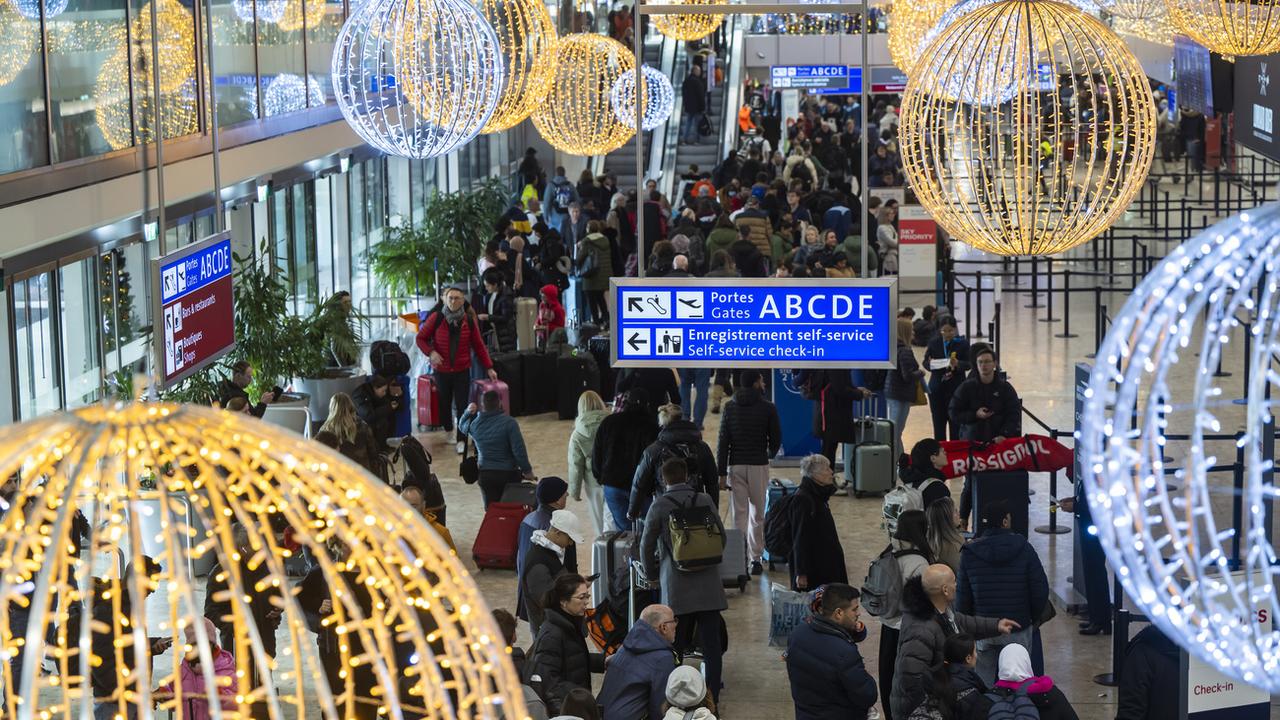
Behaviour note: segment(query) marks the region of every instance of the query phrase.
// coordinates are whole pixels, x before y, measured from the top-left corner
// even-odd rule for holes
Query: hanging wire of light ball
[[[41,19],[41,10],[43,5],[43,15],[46,20],[59,16],[66,10],[69,4],[69,0],[54,0],[50,1],[40,0],[12,0],[15,7],[20,14],[29,19],[36,20]]]
[[[232,0],[231,4],[236,17],[245,22],[253,22],[257,20],[269,23],[279,23],[284,15],[289,0]]]
[[[587,156],[606,154],[624,145],[634,133],[634,128],[619,121],[612,108],[610,95],[615,84],[627,71],[634,71],[635,60],[633,52],[614,39],[594,34],[572,34],[561,38],[555,45],[555,73],[550,91],[544,103],[532,115],[534,125],[545,140],[557,149],[571,154]]]
[[[274,21],[281,30],[288,32],[303,29],[304,25],[308,28],[317,28],[324,18],[326,10],[326,0],[276,0],[282,1],[284,5],[280,17]]]
[[[475,6],[465,0],[368,0],[355,7],[343,26],[335,43],[331,67],[335,96],[346,120],[365,141],[389,154],[419,159],[447,154],[477,136],[495,110],[505,78],[501,49],[496,34]]]
[[[311,77],[306,77],[305,84],[302,77],[287,72],[273,77],[264,87],[263,94],[265,114],[260,117],[269,117],[303,111],[310,107],[320,107],[326,103],[325,95],[318,81]],[[254,117],[259,117],[257,105],[256,93],[246,93],[249,113]]]
[[[651,16],[651,21],[655,29],[667,36],[678,40],[693,41],[701,39],[709,35],[717,29],[723,20],[724,16],[720,14],[708,14],[701,13],[685,15],[665,14],[656,14]],[[695,5],[708,4],[714,4],[717,0],[675,0],[671,4]]]
[[[1085,395],[1078,444],[1083,487],[1097,535],[1126,593],[1164,634],[1199,659],[1228,676],[1275,693],[1280,691],[1280,626],[1264,618],[1280,612],[1269,506],[1276,500],[1271,444],[1278,392],[1273,360],[1280,345],[1280,206],[1274,203],[1249,210],[1208,228],[1173,251],[1149,273],[1115,317],[1100,347]],[[1245,405],[1216,376],[1223,358],[1229,352],[1246,363]],[[1234,461],[1244,465],[1236,474],[1218,472],[1214,466]]]
[[[924,47],[924,40],[929,31],[935,26],[951,6],[944,0],[926,0],[919,2],[912,2],[908,0],[895,0],[890,6],[888,12],[888,46],[891,58],[894,64],[907,75],[911,75]]]
[[[664,74],[648,65],[644,65],[642,74],[644,81],[642,92],[643,113],[641,126],[644,131],[650,131],[667,121],[673,109],[674,101],[674,90],[670,81]],[[634,130],[636,117],[634,80],[635,74],[633,70],[625,73],[614,82],[610,95],[610,101],[615,115],[620,122]]]
[[[1231,56],[1264,55],[1280,52],[1280,0],[1165,0],[1172,23],[1179,31],[1214,52]]]
[[[484,0],[482,9],[485,17],[497,34],[505,60],[506,82],[495,111],[481,132],[488,134],[508,129],[528,118],[542,102],[549,91],[555,70],[552,60],[557,33],[553,19],[542,0]]]
[[[899,132],[904,172],[921,203],[954,238],[985,251],[1006,255],[1048,255],[1064,251],[1099,235],[1126,209],[1144,182],[1154,155],[1156,122],[1154,102],[1141,65],[1121,40],[1097,20],[1073,6],[1049,0],[1002,0],[973,9],[957,18],[928,44],[904,94]]]
[[[3,649],[4,717],[89,717],[98,702],[120,717],[151,717],[158,712],[183,720],[198,716],[262,720],[369,717],[495,720],[526,717],[519,684],[501,636],[469,574],[422,516],[380,481],[324,446],[245,415],[191,406],[134,404],[50,415],[0,430],[0,476],[8,479],[0,525],[0,645]],[[285,570],[288,558],[303,552],[314,568],[296,585]]]
[[[40,34],[40,22],[27,19],[7,2],[0,1],[0,27],[4,28],[0,36],[0,86],[6,85],[13,81],[29,63],[39,48]]]

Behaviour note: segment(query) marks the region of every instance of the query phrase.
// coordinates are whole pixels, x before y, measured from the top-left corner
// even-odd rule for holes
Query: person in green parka
[[[609,239],[603,233],[604,225],[599,220],[593,220],[588,223],[588,234],[578,245],[575,257],[578,276],[583,279],[583,288],[593,321],[602,328],[607,327],[609,320],[607,304],[605,296],[609,286],[609,279],[614,275],[613,254]]]

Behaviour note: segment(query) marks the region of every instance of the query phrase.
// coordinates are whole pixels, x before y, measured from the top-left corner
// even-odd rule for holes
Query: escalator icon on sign
[[[683,329],[679,328],[658,328],[656,331],[656,339],[655,354],[659,356],[678,356],[682,354],[683,348]]]

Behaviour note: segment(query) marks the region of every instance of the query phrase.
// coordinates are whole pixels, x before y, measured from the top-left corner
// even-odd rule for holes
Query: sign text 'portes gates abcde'
[[[893,368],[896,355],[896,285],[893,279],[877,279],[615,278],[611,280],[610,301],[613,321],[612,362],[617,367],[780,368]]]
[[[229,234],[225,232],[152,261],[153,287],[159,288],[154,305],[154,326],[157,336],[155,360],[161,387],[167,387],[190,375],[230,351],[235,346],[231,242]]]

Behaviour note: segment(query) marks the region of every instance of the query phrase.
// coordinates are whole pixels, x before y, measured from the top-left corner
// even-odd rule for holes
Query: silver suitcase
[[[515,306],[517,342],[517,351],[536,350],[536,338],[534,330],[536,322],[537,308],[537,301],[532,298],[521,297],[516,299]]]
[[[850,481],[855,497],[860,497],[865,494],[888,492],[894,485],[894,463],[892,445],[876,442],[867,442],[858,444],[844,446],[844,459],[846,472],[852,472]]]
[[[610,597],[610,580],[618,569],[627,567],[628,560],[632,553],[632,544],[638,540],[636,534],[630,531],[616,531],[599,536],[594,542],[592,548],[592,573],[598,575],[592,584],[592,606],[596,606]]]
[[[746,538],[744,531],[736,529],[726,529],[725,548],[719,568],[723,587],[728,588],[737,587],[740,592],[744,592],[751,579]]]

